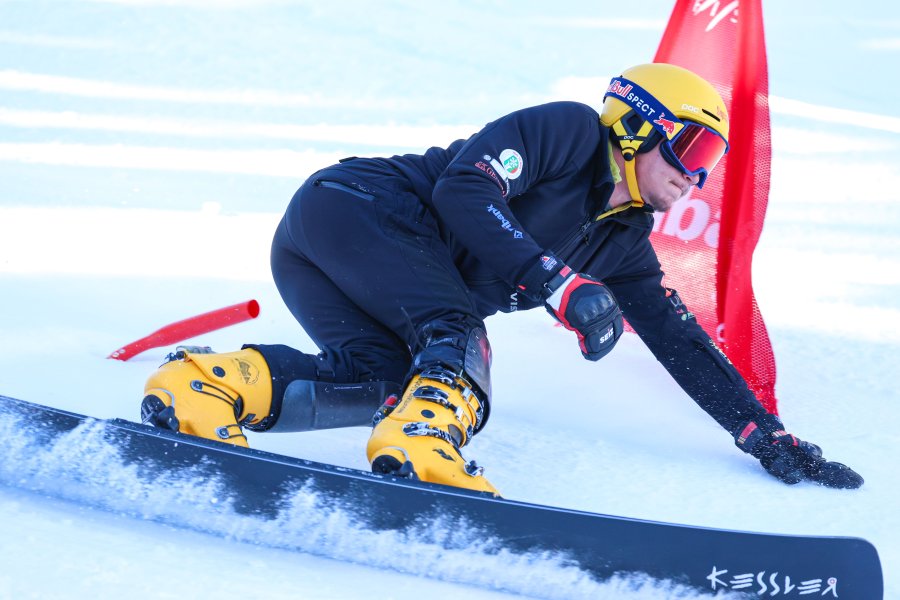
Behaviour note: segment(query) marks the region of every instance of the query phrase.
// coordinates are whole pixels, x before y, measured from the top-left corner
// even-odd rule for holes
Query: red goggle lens
[[[696,174],[704,170],[708,175],[728,150],[728,144],[717,132],[703,125],[687,122],[685,126],[670,143],[672,151],[686,171],[691,174]]]

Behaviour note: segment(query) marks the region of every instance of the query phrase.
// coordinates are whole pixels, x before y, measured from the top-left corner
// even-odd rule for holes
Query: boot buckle
[[[437,438],[449,444],[458,451],[459,444],[450,434],[439,429],[431,426],[424,422],[410,422],[403,426],[402,430],[404,434],[410,437],[420,437],[424,436]]]
[[[437,403],[449,409],[451,406],[448,400],[449,396],[447,393],[433,386],[419,386],[413,393],[413,397],[420,399]]]
[[[484,468],[479,466],[473,459],[464,465],[464,469],[467,475],[474,477],[478,477],[483,476]]]
[[[455,378],[451,372],[440,366],[432,366],[424,369],[419,375],[422,379],[428,379],[439,382],[452,388],[456,383]]]

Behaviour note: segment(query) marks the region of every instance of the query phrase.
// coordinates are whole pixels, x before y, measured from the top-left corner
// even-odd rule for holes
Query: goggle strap
[[[685,125],[669,109],[646,90],[636,83],[623,77],[615,77],[611,82],[604,96],[604,102],[607,97],[613,98],[630,106],[633,111],[638,114],[655,129],[663,135],[664,139],[670,139]]]

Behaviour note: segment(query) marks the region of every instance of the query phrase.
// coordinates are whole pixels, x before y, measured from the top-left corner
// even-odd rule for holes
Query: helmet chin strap
[[[651,124],[644,121],[638,133],[634,135],[628,133],[621,119],[612,125],[612,129],[618,140],[623,156],[625,168],[625,178],[630,196],[635,206],[640,207],[646,204],[641,196],[636,175],[636,156],[641,145],[653,129]]]
[[[635,164],[635,154],[629,153],[625,160],[625,178],[631,198],[637,207],[645,206],[645,202],[641,196],[638,185]],[[623,157],[625,156],[623,152]]]

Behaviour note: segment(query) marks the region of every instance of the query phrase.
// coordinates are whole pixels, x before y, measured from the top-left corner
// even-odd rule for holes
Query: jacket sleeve
[[[674,289],[665,288],[662,284],[663,273],[650,243],[645,240],[647,250],[638,253],[625,270],[629,275],[615,277],[604,280],[616,297],[626,319],[657,359],[691,398],[726,430],[732,433],[740,426],[766,412],[739,372],[700,325]]]
[[[467,141],[436,182],[432,198],[433,207],[447,228],[467,250],[508,284],[515,286],[524,272],[544,250],[520,224],[508,206],[508,201],[545,181],[562,178],[591,159],[596,149],[596,136],[589,135],[590,130],[599,128],[598,114],[587,106],[572,102],[556,102],[514,112],[490,124]]]

